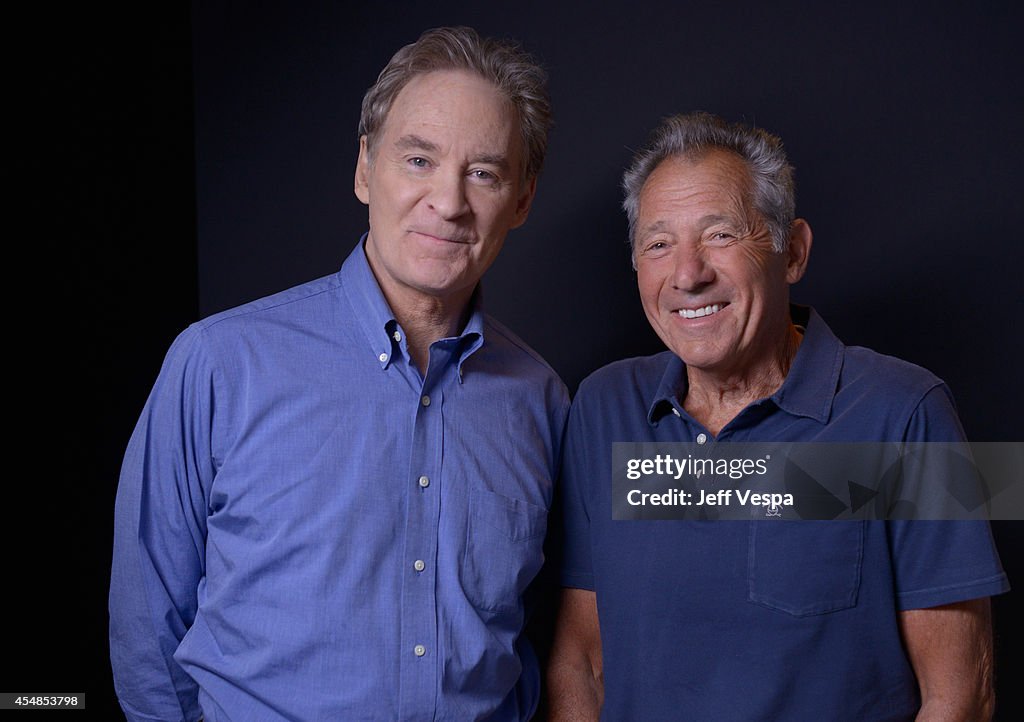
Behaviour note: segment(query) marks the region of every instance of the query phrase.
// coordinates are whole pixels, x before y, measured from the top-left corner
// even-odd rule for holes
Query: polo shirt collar
[[[777,407],[795,416],[805,416],[825,424],[829,419],[842,367],[845,347],[816,312],[810,307],[791,304],[791,315],[794,323],[805,328],[804,337],[783,384],[770,398]],[[654,394],[647,416],[648,423],[654,425],[674,408],[679,409],[688,389],[685,365],[678,356],[669,352],[667,365]]]
[[[681,410],[681,399],[685,398],[688,388],[688,381],[685,370],[685,365],[679,357],[670,351],[666,355],[668,359],[665,370],[661,378],[648,412],[647,419],[649,424],[656,426],[659,420],[674,409]]]
[[[825,424],[829,419],[841,372],[845,348],[821,317],[810,307],[791,304],[791,313],[794,323],[805,328],[804,338],[783,384],[771,398],[779,408],[793,415],[809,417]]]

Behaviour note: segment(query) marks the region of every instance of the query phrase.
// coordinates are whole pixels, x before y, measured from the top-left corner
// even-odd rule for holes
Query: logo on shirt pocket
[[[799,617],[824,614],[850,608],[856,605],[860,585],[865,529],[864,521],[753,521],[749,529],[748,578],[748,601]]]
[[[465,547],[461,574],[463,590],[474,606],[481,610],[493,612],[515,612],[520,610],[522,594],[539,570],[543,562],[543,543],[547,522],[547,510],[526,502],[475,488],[471,494]]]

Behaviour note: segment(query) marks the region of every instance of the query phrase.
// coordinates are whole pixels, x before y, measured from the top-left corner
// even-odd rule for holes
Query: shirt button
[[[400,342],[401,340],[401,336],[400,332],[396,331],[395,331],[393,335],[393,337],[396,342]]]
[[[422,572],[425,568],[425,562],[422,560],[416,560],[413,565],[414,569],[418,572]]]
[[[673,406],[672,411],[677,417],[681,417],[681,415],[678,409],[674,407]]]
[[[424,475],[424,476],[419,477],[418,481],[420,488],[427,488],[430,482],[428,477]]]
[[[418,657],[423,657],[426,653],[426,648],[422,645],[416,645],[414,648],[414,654]]]
[[[705,444],[707,440],[707,436],[703,433],[699,433],[696,439],[697,443],[701,445]]]
[[[429,406],[431,402],[429,395],[425,395],[421,397],[421,404],[425,407]]]
[[[381,363],[386,362],[389,356],[385,353],[381,353],[378,358]]]

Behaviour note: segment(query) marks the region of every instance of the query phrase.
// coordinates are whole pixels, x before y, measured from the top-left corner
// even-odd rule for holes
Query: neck
[[[364,247],[368,264],[386,301],[405,334],[407,346],[413,362],[425,377],[429,362],[429,348],[435,341],[457,335],[467,322],[469,313],[469,303],[475,289],[475,284],[440,296],[406,284],[393,277],[377,257],[376,247],[368,239]]]
[[[687,367],[688,389],[683,405],[686,411],[715,435],[748,405],[775,393],[785,380],[802,339],[801,335],[790,321],[778,343],[760,362],[740,370],[730,369],[721,370]]]
[[[428,365],[430,347],[435,341],[457,335],[465,325],[469,314],[469,301],[468,297],[458,304],[447,303],[447,299],[421,299],[420,303],[408,304],[396,303],[386,296],[396,318],[406,334],[408,349],[414,363],[425,376]]]

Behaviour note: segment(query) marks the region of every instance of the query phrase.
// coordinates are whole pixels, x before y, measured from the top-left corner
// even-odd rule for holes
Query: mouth
[[[445,243],[470,244],[470,239],[459,236],[454,236],[450,237],[427,232],[414,230],[413,233],[420,236],[439,242]]]
[[[729,305],[728,303],[715,303],[704,306],[693,308],[681,308],[676,311],[680,316],[686,319],[693,319],[706,317],[716,314]]]

